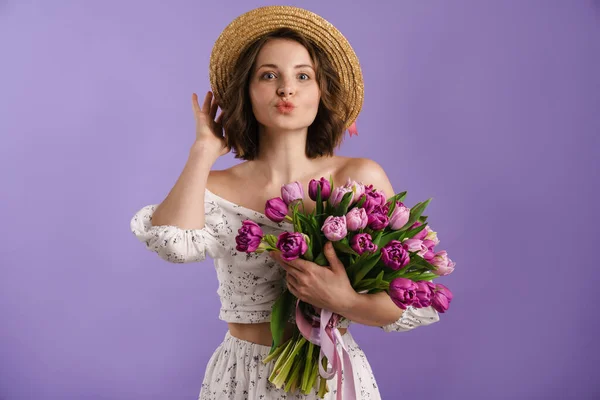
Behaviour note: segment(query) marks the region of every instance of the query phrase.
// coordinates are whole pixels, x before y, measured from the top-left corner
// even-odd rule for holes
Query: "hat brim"
[[[252,43],[262,36],[280,28],[290,28],[300,32],[322,49],[328,57],[337,71],[340,78],[342,89],[342,101],[348,105],[348,113],[344,118],[346,128],[350,127],[357,117],[362,107],[364,96],[364,82],[358,58],[348,41],[337,28],[320,16],[307,10],[290,6],[267,6],[252,10],[236,18],[225,28],[216,41],[212,50],[209,66],[209,77],[212,90],[217,98],[222,99],[236,63],[241,53]]]

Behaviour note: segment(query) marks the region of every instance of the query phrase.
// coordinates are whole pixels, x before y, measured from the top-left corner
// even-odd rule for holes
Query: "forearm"
[[[384,326],[392,323],[398,320],[403,315],[403,310],[396,305],[391,299],[387,292],[380,292],[375,294],[362,294],[356,293],[347,301],[340,305],[338,313],[351,321],[365,325],[374,326]]]
[[[183,229],[201,229],[204,225],[205,218],[204,197],[204,193],[211,168],[216,159],[212,152],[199,145],[194,145],[190,151],[189,157],[181,174],[174,186],[164,200],[156,209],[152,218],[152,225],[172,225],[177,226]]]

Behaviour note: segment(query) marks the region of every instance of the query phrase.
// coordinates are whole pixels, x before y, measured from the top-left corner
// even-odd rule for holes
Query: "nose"
[[[285,97],[292,96],[295,92],[295,88],[288,82],[284,82],[281,87],[280,86],[277,90],[277,94],[281,97]]]

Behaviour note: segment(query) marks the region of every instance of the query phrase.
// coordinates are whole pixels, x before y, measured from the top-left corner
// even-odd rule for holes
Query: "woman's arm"
[[[339,310],[331,310],[354,322],[365,325],[381,327],[392,324],[400,319],[403,314],[403,310],[394,303],[386,292],[381,292],[373,294],[361,294],[354,292],[354,295],[347,301],[340,304]]]

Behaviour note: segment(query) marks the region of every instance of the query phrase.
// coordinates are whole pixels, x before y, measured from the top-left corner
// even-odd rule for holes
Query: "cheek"
[[[265,104],[269,102],[265,95],[264,90],[260,90],[259,88],[250,88],[249,93],[250,100],[254,114],[258,115],[262,114],[265,108]]]
[[[318,108],[318,107],[320,100],[320,91],[318,87],[319,86],[317,86],[313,88],[310,93],[311,104],[314,108]]]

